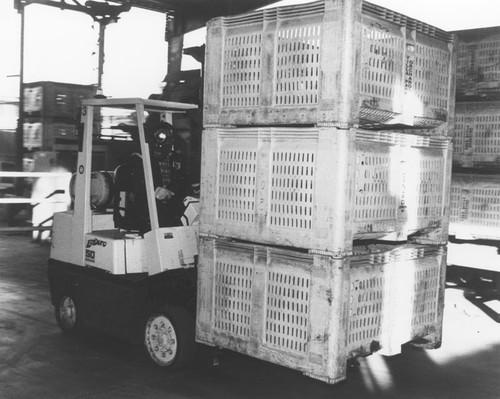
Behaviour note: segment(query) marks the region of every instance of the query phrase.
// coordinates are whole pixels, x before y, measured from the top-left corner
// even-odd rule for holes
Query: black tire
[[[78,330],[79,326],[79,318],[76,303],[72,296],[64,294],[60,297],[55,306],[55,315],[57,323],[61,330],[67,333],[74,333]]]
[[[195,334],[195,321],[191,314],[181,307],[177,306],[167,306],[161,311],[152,315],[146,322],[144,337],[144,343],[151,360],[161,367],[167,367],[171,369],[176,369],[185,366],[193,361],[196,353]]]

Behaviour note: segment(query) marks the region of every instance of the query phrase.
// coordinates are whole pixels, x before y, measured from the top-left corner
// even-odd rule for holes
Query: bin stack
[[[500,272],[498,250],[500,246],[500,26],[455,32],[458,40],[456,107],[456,118],[453,164],[450,227],[450,256],[450,263],[458,267],[451,270],[460,273],[469,274],[467,270],[460,270],[461,267],[479,269]]]
[[[198,297],[196,338],[199,342],[232,350],[302,371],[306,375],[331,383],[345,379],[347,359],[378,351],[387,354],[399,353],[402,344],[418,339],[428,347],[438,347],[441,337],[448,230],[454,100],[455,45],[453,36],[422,22],[360,0],[327,0],[300,5],[261,10],[239,16],[216,18],[208,23],[205,71]]]
[[[82,98],[92,98],[96,92],[96,87],[91,85],[82,85],[48,81],[24,83],[24,100],[22,108],[24,113],[23,132],[23,146],[25,150],[25,164],[31,164],[37,156],[56,152],[63,147],[66,151],[69,145],[74,146],[76,140],[75,117]]]

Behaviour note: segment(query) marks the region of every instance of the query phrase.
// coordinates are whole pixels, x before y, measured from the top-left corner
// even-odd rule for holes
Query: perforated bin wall
[[[338,255],[351,251],[353,239],[375,239],[406,240],[409,235],[434,242],[447,242],[448,199],[451,154],[449,141],[399,133],[328,128],[284,128],[212,128],[204,131],[203,139],[200,232],[204,234],[242,239],[254,242],[329,251]]]
[[[457,99],[461,101],[472,99],[500,99],[500,27],[492,27],[490,28],[485,28],[457,31],[455,33],[458,39],[457,63],[456,92]]]
[[[326,0],[300,5],[274,8],[231,17],[216,18],[208,23],[204,101],[204,126],[245,125],[311,124],[327,122],[343,128],[358,124],[379,126],[400,123],[414,127],[440,129],[426,131],[427,135],[449,134],[447,123],[454,114],[454,77],[455,61],[453,36],[434,27],[381,7],[359,0]]]
[[[460,174],[453,174],[452,178],[450,212],[450,234],[455,236],[460,239],[483,239],[500,240],[500,175]]]
[[[453,162],[458,166],[468,168],[500,168],[500,101],[493,101],[489,102],[471,102],[457,103],[455,121],[455,130]]]
[[[440,340],[442,320],[445,272],[446,264],[444,253],[444,247],[408,245],[380,253],[356,255],[350,259],[349,318],[347,341],[347,351],[349,357],[366,354],[380,349],[382,353],[389,355],[400,353],[402,344],[418,337],[431,336],[436,343]],[[374,251],[381,248],[374,247],[368,250]]]
[[[312,377],[332,383],[345,379],[347,359],[380,350],[387,354],[399,353],[402,344],[418,338],[426,338],[431,348],[440,344],[444,293],[445,251],[443,247],[418,245],[391,246],[377,245],[355,249],[355,256],[335,259],[331,257],[256,245],[223,241],[218,239],[201,238],[199,252],[197,321],[196,338],[199,342],[232,350],[298,370]]]

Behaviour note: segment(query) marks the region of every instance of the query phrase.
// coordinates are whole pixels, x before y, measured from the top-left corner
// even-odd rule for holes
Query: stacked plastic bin
[[[77,109],[80,105],[81,99],[94,97],[96,90],[95,86],[71,84],[57,82],[43,81],[24,84],[24,98],[23,109],[24,115],[23,136],[24,147],[28,150],[54,151],[58,139],[75,142],[76,138],[75,131],[75,120]]]
[[[458,44],[456,106],[456,119],[453,164],[450,227],[452,256],[450,263],[457,266],[500,272],[498,250],[500,246],[500,27],[494,27],[455,32],[458,38]]]
[[[332,384],[345,379],[347,359],[380,350],[389,355],[400,352],[402,344],[419,338],[431,348],[440,345],[443,308],[451,167],[451,135],[454,111],[454,37],[436,28],[378,6],[360,1],[331,0],[265,10],[238,16],[213,19],[208,25],[204,97],[204,114],[197,322],[196,336],[199,342],[233,350],[298,370]]]

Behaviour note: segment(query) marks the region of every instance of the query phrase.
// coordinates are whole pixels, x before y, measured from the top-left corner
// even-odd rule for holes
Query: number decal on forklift
[[[94,262],[95,260],[95,251],[87,249],[85,253],[85,260],[89,262]]]
[[[79,174],[83,174],[84,172],[84,166],[82,165],[80,165],[78,171],[79,169]]]
[[[84,106],[82,108],[82,114],[84,117],[87,113],[87,108],[88,107]]]

